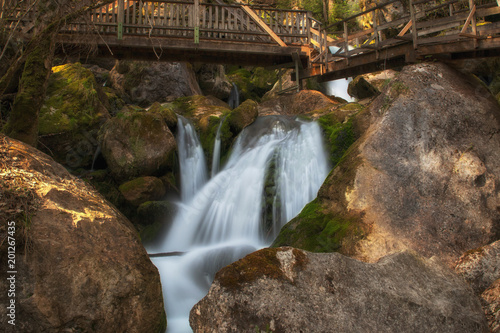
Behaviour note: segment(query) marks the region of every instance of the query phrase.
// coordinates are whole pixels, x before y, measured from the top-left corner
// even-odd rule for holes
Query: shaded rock
[[[136,219],[138,224],[141,228],[140,233],[141,239],[144,244],[153,242],[157,240],[159,241],[163,241],[163,239],[158,239],[158,235],[166,235],[161,231],[169,229],[177,212],[177,206],[169,201],[149,201],[143,203],[138,207]]]
[[[162,115],[154,111],[148,112],[140,108],[127,107],[115,117],[106,122],[101,131],[100,137],[102,153],[114,178],[120,182],[141,176],[162,175],[175,167],[174,155],[176,148],[176,144],[174,136],[168,127]]]
[[[362,99],[369,98],[380,94],[377,88],[372,85],[362,76],[359,76],[349,83],[348,90],[348,94],[351,96],[361,100]]]
[[[291,248],[277,248],[257,251],[226,267],[218,272],[207,296],[194,306],[190,314],[190,324],[194,332],[253,332],[258,331],[287,332],[482,332],[489,331],[479,301],[465,283],[450,270],[433,260],[427,260],[407,252],[395,254],[385,257],[375,264],[368,264],[337,254],[314,254]]]
[[[228,100],[232,86],[232,84],[226,76],[225,73],[225,68],[223,65],[209,64],[205,64],[195,69],[196,75],[201,89],[204,95],[211,95],[221,100]]]
[[[459,258],[455,267],[455,271],[465,279],[472,287],[477,294],[480,294],[494,282],[495,280],[500,279],[500,240],[493,243],[467,252]]]
[[[242,101],[249,99],[259,102],[264,95],[273,87],[278,78],[276,70],[267,70],[261,67],[233,67],[228,69],[227,78],[238,87],[241,100]]]
[[[173,131],[176,129],[177,125],[177,116],[174,111],[170,103],[163,104],[163,105],[157,102],[154,102],[148,109],[149,112],[157,113],[160,114],[170,130]]]
[[[488,323],[491,333],[496,333],[500,332],[500,279],[498,279],[486,290],[481,294],[481,301]]]
[[[0,164],[7,173],[2,175],[0,190],[4,204],[10,189],[21,186],[25,194],[17,193],[17,197],[10,198],[25,202],[26,220],[16,219],[16,268],[17,272],[16,289],[16,327],[7,324],[8,316],[0,316],[0,325],[6,329],[15,328],[15,332],[164,332],[166,324],[159,274],[149,258],[130,222],[100,195],[82,181],[72,176],[60,165],[44,154],[31,147],[14,140],[9,141],[0,138]],[[0,273],[0,291],[7,295],[7,272],[3,269]],[[7,258],[7,242],[0,244],[1,258]],[[6,223],[1,223],[0,235],[3,240],[6,236]],[[2,296],[0,305],[5,309],[9,300]],[[10,218],[0,207],[1,219]],[[32,196],[32,200],[25,200],[28,193]]]
[[[125,61],[119,61],[110,73],[110,79],[114,88],[118,91],[127,102],[143,106],[147,106],[155,102],[162,102],[184,96],[199,95],[201,91],[196,80],[195,75],[190,65],[183,63],[151,62]]]
[[[306,114],[323,113],[330,110],[340,102],[334,101],[318,91],[312,90],[301,90],[300,92],[289,95],[282,95],[276,98],[268,100],[259,104],[258,110],[259,112],[259,116],[274,115],[287,115],[291,116],[295,115]]]
[[[129,203],[135,206],[138,206],[148,201],[153,201],[157,200],[161,198],[165,195],[165,188],[162,181],[158,178],[149,176],[137,178],[120,185],[119,189],[122,194]]]
[[[90,168],[98,144],[97,137],[98,131],[104,122],[110,117],[107,109],[109,105],[108,98],[101,85],[97,83],[91,71],[85,68],[79,63],[54,67],[49,78],[46,99],[40,111],[39,122],[39,135],[40,149],[49,154],[57,161],[73,169],[82,168]]]
[[[398,72],[397,72],[393,70],[386,70],[378,72],[372,73],[362,75],[363,78],[377,90],[380,92],[389,85],[390,81],[395,78]]]
[[[375,261],[390,253],[409,248],[427,257],[436,256],[451,266],[466,251],[483,246],[497,239],[500,226],[500,199],[497,188],[500,178],[500,107],[483,85],[442,64],[434,63],[408,66],[400,74],[366,110],[371,120],[363,135],[346,153],[318,192],[319,204],[324,213],[344,221],[349,221],[355,237],[350,233],[340,240],[340,251],[367,261]],[[320,235],[324,228],[315,232]]]

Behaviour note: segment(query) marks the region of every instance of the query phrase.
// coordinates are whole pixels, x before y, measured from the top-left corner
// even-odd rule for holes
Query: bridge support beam
[[[123,34],[124,14],[124,0],[118,0],[118,6],[117,25],[117,36],[118,40],[122,40],[123,38]]]

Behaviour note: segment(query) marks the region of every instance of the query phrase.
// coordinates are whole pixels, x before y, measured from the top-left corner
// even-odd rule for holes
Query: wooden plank
[[[413,22],[411,19],[399,33],[397,36],[400,37],[404,36],[411,27],[413,23]]]
[[[287,46],[283,41],[282,39],[278,37],[274,31],[269,28],[269,26],[264,23],[255,13],[251,8],[245,5],[242,5],[243,10],[257,23],[260,27],[270,35],[272,39],[280,45],[280,46],[285,47]]]

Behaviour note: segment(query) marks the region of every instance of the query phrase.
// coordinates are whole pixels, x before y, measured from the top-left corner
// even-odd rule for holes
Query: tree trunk
[[[40,34],[33,50],[27,57],[21,79],[19,85],[19,90],[15,99],[13,105],[9,119],[4,129],[5,134],[12,138],[19,140],[36,147],[38,134],[38,120],[39,112],[43,104],[47,87],[48,79],[50,75],[54,56],[55,45],[54,40],[54,32],[47,34]]]

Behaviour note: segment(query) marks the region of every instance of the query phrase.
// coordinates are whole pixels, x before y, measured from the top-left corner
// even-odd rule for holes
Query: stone
[[[304,114],[324,113],[326,111],[330,111],[340,103],[331,99],[319,91],[311,90],[301,90],[300,92],[289,95],[282,95],[278,97],[267,100],[258,105],[259,116],[276,115],[281,115],[294,116]]]
[[[500,198],[497,185],[500,181],[500,107],[487,89],[468,76],[440,63],[424,63],[406,67],[372,103],[360,115],[368,119],[360,137],[349,149],[318,191],[318,203],[321,209],[317,217],[329,221],[348,221],[347,232],[331,239],[341,246],[335,250],[371,263],[390,253],[410,249],[426,257],[437,256],[451,267],[464,252],[486,245],[497,239],[500,226]],[[315,235],[335,233],[333,228],[315,230]],[[293,243],[285,243],[290,246],[300,246]],[[294,228],[287,228],[288,233]]]
[[[258,115],[258,105],[255,101],[251,100],[246,100],[239,106],[236,109],[232,110],[228,117],[229,126],[234,135],[239,133],[246,127],[252,123],[257,119]]]
[[[54,158],[58,162],[63,164],[72,169],[85,168],[90,169],[98,144],[97,135],[100,128],[110,116],[108,110],[110,105],[108,98],[101,85],[97,83],[95,78],[91,71],[85,68],[79,63],[61,65],[52,68],[52,73],[49,78],[45,102],[40,111],[39,122],[39,135],[40,149]]]
[[[204,64],[195,68],[196,75],[201,89],[204,95],[211,95],[221,100],[228,100],[232,87],[232,83],[230,82],[225,74],[225,70],[224,65],[210,64]]]
[[[364,263],[337,253],[315,254],[292,248],[263,249],[253,253],[219,271],[206,297],[194,306],[190,314],[190,324],[194,332],[371,332],[488,332],[488,327],[480,303],[466,283],[452,271],[437,261],[425,259],[409,252],[404,252],[386,256],[374,264]]]
[[[149,112],[137,107],[128,106],[121,111],[118,115],[107,121],[101,130],[100,139],[102,153],[113,177],[120,183],[142,176],[160,176],[174,169],[175,165],[174,155],[177,147],[174,136],[168,127],[162,115],[154,111]]]
[[[149,176],[140,177],[127,182],[119,186],[119,189],[122,194],[129,203],[135,206],[138,206],[146,202],[151,201],[155,201],[161,199],[165,194],[165,188],[162,181],[158,178]]]
[[[200,95],[201,91],[195,77],[194,71],[188,63],[182,63],[126,61],[119,61],[110,73],[110,78],[112,85],[122,96],[128,103],[135,104],[143,107],[148,106],[155,102],[160,102],[160,103],[184,96]]]
[[[493,243],[473,250],[468,251],[459,258],[455,267],[455,271],[465,279],[472,287],[477,294],[480,294],[492,284],[495,280],[500,279],[500,240]]]
[[[490,333],[496,333],[500,332],[500,279],[498,279],[492,283],[492,285],[481,294],[481,302],[483,306],[490,330]]]
[[[376,96],[381,93],[362,76],[359,76],[349,83],[348,90],[349,95],[360,100],[367,98],[370,98]]]
[[[150,260],[131,223],[91,187],[81,180],[71,175],[60,165],[43,153],[17,141],[0,137],[0,162],[2,173],[0,191],[2,203],[8,205],[21,202],[25,214],[12,215],[1,205],[0,212],[0,238],[7,239],[7,220],[15,222],[16,256],[16,332],[104,332],[165,332],[166,322],[159,273]],[[0,306],[4,309],[8,307],[7,288],[7,270],[3,268],[0,272],[0,290],[4,296],[0,298]],[[6,330],[13,327],[6,322],[10,319],[3,314],[0,318],[0,326]],[[7,242],[0,244],[1,258],[7,258]]]

